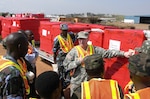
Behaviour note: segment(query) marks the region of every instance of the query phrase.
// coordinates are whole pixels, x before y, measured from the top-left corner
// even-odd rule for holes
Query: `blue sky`
[[[62,14],[79,13],[84,13],[89,12],[97,14],[99,13],[106,14],[111,14],[130,15],[150,15],[150,0],[0,0],[0,12],[4,12],[19,13],[29,12],[32,13],[42,13],[40,12],[47,14]]]

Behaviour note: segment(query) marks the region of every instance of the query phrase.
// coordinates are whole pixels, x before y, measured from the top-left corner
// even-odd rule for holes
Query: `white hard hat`
[[[68,30],[68,25],[66,24],[60,24],[60,29],[63,30]]]

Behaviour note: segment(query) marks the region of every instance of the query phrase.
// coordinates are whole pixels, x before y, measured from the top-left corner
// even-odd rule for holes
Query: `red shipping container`
[[[2,39],[9,35],[11,32],[10,26],[2,26],[2,30],[1,35]]]
[[[90,28],[86,26],[84,26],[73,24],[68,23],[68,29],[69,27],[68,32],[70,32],[77,33],[81,31],[88,30],[90,30]],[[61,33],[60,26],[61,25],[53,25],[52,28],[52,32],[51,32],[53,36],[53,39],[58,35]]]
[[[52,26],[55,25],[60,25],[62,23],[60,22],[53,22],[41,21],[40,24],[39,32],[40,36],[44,35],[45,36],[50,36],[51,38]]]
[[[102,46],[103,42],[103,32],[90,32],[89,36],[89,40],[93,42],[91,43],[95,46],[97,46],[102,47],[103,45]]]
[[[41,36],[40,39],[40,50],[41,50],[50,54],[53,54],[52,48],[53,46],[53,40],[52,39],[47,37]]]
[[[12,29],[11,27],[12,31],[13,31],[17,30],[15,31],[20,30],[31,30],[33,32],[35,41],[40,41],[40,36],[39,31],[40,21],[45,21],[43,20],[48,21],[46,18],[46,20],[44,19],[38,19],[24,18],[13,18],[12,21]]]
[[[79,31],[90,30],[90,27],[76,24],[69,24],[68,27],[69,27],[69,31],[76,33],[81,32]]]
[[[138,30],[122,29],[106,29],[104,34],[103,47],[103,48],[108,49],[114,49],[119,50],[128,51],[128,49],[135,49],[135,47],[140,47],[145,39],[146,39],[144,35],[143,30]],[[105,78],[109,78],[117,80],[122,88],[123,90],[125,86],[129,81],[130,79],[128,68],[127,69],[128,64],[128,60],[127,58],[123,58],[119,57],[117,58],[105,59]]]
[[[35,27],[39,27],[40,23],[40,21],[36,19],[30,18],[12,18],[12,26],[21,27],[26,27],[26,26],[30,27],[34,26]]]
[[[0,18],[0,34],[1,36],[2,28],[2,21],[3,17],[1,15]]]
[[[89,27],[94,28],[103,29],[101,30],[110,29],[118,29],[118,27],[112,26],[106,26],[98,24],[89,24]]]
[[[19,18],[23,17],[22,13],[18,14],[15,14],[15,17],[19,17]]]
[[[38,21],[45,21],[50,22],[50,18],[37,18]]]
[[[17,27],[11,26],[10,28],[11,34],[13,32],[17,32],[19,30],[24,30],[19,27]]]
[[[2,27],[5,26],[11,26],[12,24],[12,18],[10,17],[4,17],[2,20]]]
[[[53,25],[52,28],[51,33],[53,41],[55,37],[61,33],[60,26],[61,25]]]

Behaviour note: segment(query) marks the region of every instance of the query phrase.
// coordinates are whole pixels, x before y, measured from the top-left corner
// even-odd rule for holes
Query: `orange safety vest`
[[[81,93],[82,91],[81,95],[81,99],[121,99],[120,94],[120,93],[117,81],[113,80],[97,79],[94,78],[89,81],[82,82],[81,86],[82,90]]]
[[[30,92],[30,88],[28,83],[28,81],[26,76],[25,73],[27,72],[27,67],[26,68],[25,61],[23,59],[21,59],[23,62],[21,63],[21,61],[20,60],[18,60],[18,64],[15,63],[16,63],[7,59],[4,59],[4,58],[0,57],[1,59],[0,59],[0,71],[1,71],[6,68],[10,66],[13,66],[18,69],[20,72],[21,77],[23,78],[24,84],[25,85],[26,95],[29,95]],[[19,65],[18,65],[19,64]]]
[[[69,34],[67,34],[67,39],[65,41],[65,39],[60,36],[62,35],[58,35],[58,39],[60,46],[60,47],[64,53],[66,53],[70,51],[74,46],[71,38]]]
[[[134,93],[126,94],[124,95],[124,99],[150,99],[150,93],[149,95],[150,91],[150,87],[149,87],[147,88],[146,88],[139,90],[138,91]]]

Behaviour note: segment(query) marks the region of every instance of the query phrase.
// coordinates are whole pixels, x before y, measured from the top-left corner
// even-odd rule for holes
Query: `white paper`
[[[16,21],[13,21],[13,22],[12,26],[16,26]]]
[[[121,42],[116,40],[109,40],[109,49],[114,50],[112,49],[116,50],[120,50],[120,48]]]
[[[42,36],[47,36],[47,30],[43,29],[42,30]]]

